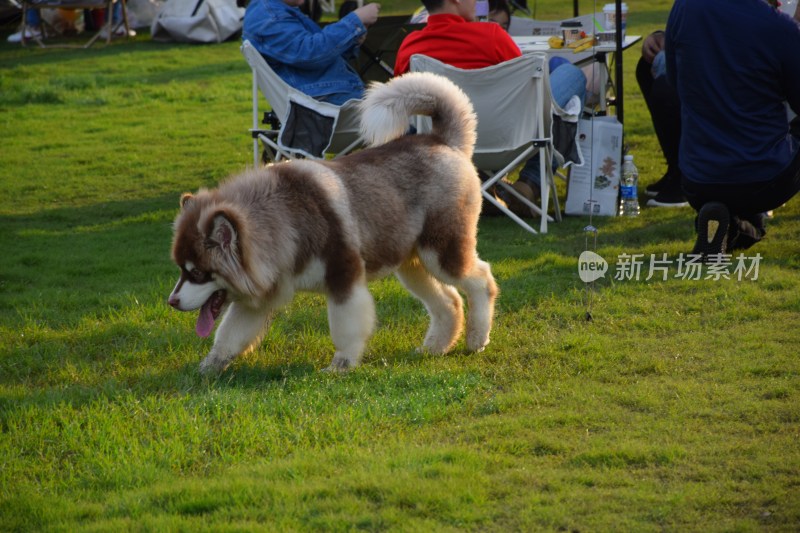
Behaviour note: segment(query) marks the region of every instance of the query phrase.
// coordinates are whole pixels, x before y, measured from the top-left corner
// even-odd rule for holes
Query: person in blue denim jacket
[[[377,20],[380,5],[375,3],[367,4],[351,12],[339,20],[322,28],[298,9],[305,0],[251,0],[247,7],[243,23],[242,39],[249,41],[262,55],[279,76],[290,85],[316,99],[339,105],[350,99],[362,97],[365,85],[348,61],[358,53],[358,48],[366,36],[367,28]]]

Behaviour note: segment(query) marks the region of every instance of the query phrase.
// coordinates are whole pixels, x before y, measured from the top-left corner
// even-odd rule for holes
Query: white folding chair
[[[562,220],[555,187],[551,162],[554,151],[551,132],[553,107],[550,91],[546,57],[544,53],[533,53],[486,68],[469,70],[460,69],[423,55],[414,55],[411,59],[411,70],[437,73],[451,80],[465,92],[472,102],[478,119],[478,133],[473,160],[477,168],[490,176],[482,185],[483,196],[522,227],[535,234],[536,230],[495,198],[491,191],[493,187],[500,186],[541,217],[539,232],[546,233],[548,223],[554,219],[547,214],[552,191],[555,220]],[[504,178],[539,151],[541,205],[537,205],[518,193]],[[426,132],[429,128],[421,117],[417,129]]]
[[[339,106],[317,100],[292,87],[280,78],[248,40],[244,41],[240,49],[251,68],[253,76],[252,91],[253,125],[252,129],[254,166],[259,166],[259,142],[263,144],[264,152],[263,163],[276,162],[286,159],[306,158],[323,159],[330,155],[336,157],[347,154],[361,145],[359,126],[358,100],[350,100]],[[272,113],[265,113],[262,123],[271,125],[269,130],[259,126],[259,90],[271,105]]]

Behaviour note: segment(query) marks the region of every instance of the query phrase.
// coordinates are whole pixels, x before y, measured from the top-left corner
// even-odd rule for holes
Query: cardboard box
[[[579,166],[572,166],[570,170],[565,211],[566,215],[586,215],[617,216],[621,166],[622,126],[613,115],[579,120],[578,138],[585,164]]]

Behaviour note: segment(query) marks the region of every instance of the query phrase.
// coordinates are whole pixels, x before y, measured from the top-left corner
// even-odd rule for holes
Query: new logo
[[[587,284],[605,276],[608,269],[608,262],[599,255],[591,251],[583,251],[579,257],[578,266],[578,271],[580,279]]]

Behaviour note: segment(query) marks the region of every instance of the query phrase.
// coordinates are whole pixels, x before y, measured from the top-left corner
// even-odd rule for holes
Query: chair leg
[[[113,33],[117,31],[120,27],[124,27],[126,40],[130,38],[130,28],[126,0],[112,0],[112,7],[114,1],[121,3],[121,8],[122,20],[115,22],[111,21],[112,16],[109,14],[109,40]],[[113,12],[113,6],[112,9]]]
[[[552,158],[552,148],[548,147],[543,151],[544,157],[540,157],[540,183],[541,189],[542,211],[546,213],[549,211],[549,200],[551,193],[554,206],[554,219],[548,215],[547,217],[542,217],[541,227],[540,232],[547,233],[547,222],[557,221],[561,223],[562,219],[560,205],[554,177],[554,173],[550,165],[545,165],[545,160],[550,161]]]
[[[555,181],[555,173],[551,173],[549,176],[550,186],[553,201],[554,217],[556,222],[561,222],[562,218],[559,199]]]
[[[123,18],[122,22],[124,25],[126,35],[126,39],[130,38],[130,27],[127,9],[127,4],[126,0],[117,0],[121,2],[122,8],[121,6],[122,18]]]
[[[482,191],[483,198],[484,197],[523,228],[533,234],[537,234],[538,232],[526,222],[511,211],[507,207],[501,203],[492,195],[485,191]]]
[[[560,204],[558,197],[558,194],[555,182],[555,178],[556,172],[553,171],[551,166],[548,166],[547,173],[548,187],[552,196],[553,201],[554,217],[556,222],[561,222],[562,218]],[[551,145],[546,151],[549,155],[547,160],[551,160],[554,148]],[[543,210],[548,206],[543,203]]]
[[[541,217],[544,230],[546,233],[546,223],[554,220],[543,209],[520,194],[509,184],[502,181],[502,177],[507,175],[523,161],[527,160],[535,151],[533,148],[523,152],[514,160],[502,169],[490,174],[490,178],[485,181],[481,186],[482,195],[502,212],[526,230],[534,234],[538,234],[538,232],[526,222],[497,200],[493,195],[489,193],[489,189],[498,184],[503,187],[505,191],[517,198],[533,212],[537,214]],[[542,187],[542,198],[549,198],[549,191],[546,187]],[[540,163],[543,165],[543,156]]]
[[[542,213],[540,225],[540,233],[547,233],[548,215],[547,217],[550,192],[550,182],[548,179],[551,173],[551,160],[549,156],[549,150],[546,148],[540,150],[539,165],[540,163],[540,185],[541,207]]]
[[[26,37],[26,32],[30,27],[27,22],[27,13],[28,9],[35,9],[30,7],[28,1],[22,1],[22,31],[20,44],[24,47],[28,40]],[[47,47],[43,40],[47,35],[47,23],[41,16],[40,29],[40,36],[34,36],[32,40],[41,48],[45,48]]]
[[[271,139],[269,135],[271,132],[276,137],[278,132],[264,131],[258,134],[257,138],[263,144],[265,157],[261,160],[266,164],[271,162],[276,163],[286,159],[293,159],[292,155],[281,149],[275,140]],[[258,166],[257,161],[255,166]]]
[[[506,191],[528,207],[532,213],[542,217],[542,211],[541,207],[532,202],[522,195],[512,186],[504,182],[500,182],[499,185],[503,187],[505,191]],[[548,216],[548,221],[553,221],[552,217]]]
[[[107,0],[105,3],[106,19],[99,30],[98,30],[87,43],[83,45],[83,48],[88,48],[101,38],[104,29],[106,33],[105,41],[106,45],[110,44],[112,36],[113,30],[112,17],[113,19],[113,4],[114,0]]]
[[[347,155],[359,146],[363,144],[363,139],[359,136],[358,138],[345,148],[333,157],[334,160],[342,156]]]
[[[259,142],[257,138],[253,138],[253,167],[254,169],[259,167]]]

